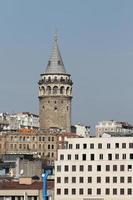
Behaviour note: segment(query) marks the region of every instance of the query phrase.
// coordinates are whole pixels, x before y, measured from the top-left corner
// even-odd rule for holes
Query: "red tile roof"
[[[22,190],[24,189],[31,190],[29,189],[37,190],[41,190],[42,188],[42,182],[40,181],[36,181],[29,185],[25,184],[19,184],[19,182],[17,181],[7,181],[3,180],[5,181],[0,182],[0,190],[10,190],[8,189],[13,190],[18,189]],[[50,181],[48,181],[47,184],[48,189],[53,189],[54,187],[54,181],[52,180]]]

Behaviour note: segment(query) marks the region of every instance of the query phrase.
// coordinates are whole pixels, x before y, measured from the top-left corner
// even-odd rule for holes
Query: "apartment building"
[[[76,124],[71,128],[75,128],[75,131],[76,135],[83,137],[90,137],[90,133],[91,135],[90,130],[90,126],[81,124],[79,123],[80,124]]]
[[[104,121],[98,122],[98,125],[97,123],[95,130],[96,128],[96,135],[97,137],[101,137],[103,133],[105,133],[109,132],[118,134],[120,133],[124,135],[122,136],[133,133],[133,125],[132,125],[127,122],[122,122],[111,120],[109,121]]]
[[[58,131],[53,130],[45,131],[37,131],[25,129],[24,130],[14,131],[1,132],[0,135],[0,153],[1,155],[6,154],[17,154],[19,155],[30,154],[43,159],[44,160],[45,160],[47,165],[54,165],[54,162],[57,158],[57,150],[61,148],[65,148],[66,146],[66,142],[67,138],[74,138],[81,137],[73,133],[68,133],[64,132],[62,133]]]
[[[35,114],[28,112],[22,112],[18,113],[11,113],[13,114],[5,113],[0,113],[0,123],[1,131],[4,130],[11,130],[28,129],[34,129],[38,130],[39,128],[39,116]]]
[[[133,180],[133,137],[112,137],[110,138],[69,138],[67,144],[66,149],[62,149],[58,150],[58,159],[55,163],[55,200],[90,200],[133,200],[133,186],[132,188]]]

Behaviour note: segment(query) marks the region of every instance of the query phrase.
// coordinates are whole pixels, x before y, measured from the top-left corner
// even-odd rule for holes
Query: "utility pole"
[[[43,200],[48,200],[47,187],[47,178],[51,173],[51,171],[50,170],[46,170],[46,172],[42,174],[43,186],[42,194],[43,196]]]

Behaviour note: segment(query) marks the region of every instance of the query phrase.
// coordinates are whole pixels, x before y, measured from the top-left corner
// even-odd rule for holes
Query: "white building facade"
[[[55,163],[55,200],[104,200],[133,200],[133,137],[112,137],[110,138],[72,138],[68,139],[68,144],[67,149],[60,149],[58,152],[58,159]]]
[[[11,130],[28,129],[39,129],[39,116],[35,114],[28,112],[21,112],[19,113],[15,113],[11,114],[7,113],[0,113],[0,120],[1,124],[3,124],[3,130]],[[3,123],[4,122],[5,122],[7,123]]]
[[[76,129],[76,135],[83,137],[90,137],[90,126],[88,126],[80,124],[75,124],[77,125],[74,125]]]
[[[133,125],[132,125],[127,122],[120,122],[112,120],[108,121],[104,121],[98,122],[98,124],[96,126],[96,135],[97,137],[101,137],[103,133],[109,132],[116,133],[123,133],[123,135],[125,134],[129,134],[133,133]]]

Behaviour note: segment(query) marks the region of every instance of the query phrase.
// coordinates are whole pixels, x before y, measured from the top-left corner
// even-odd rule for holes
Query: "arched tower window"
[[[51,77],[48,77],[48,82],[51,82]]]
[[[58,88],[59,87],[55,86],[53,88],[53,94],[57,94],[58,92]]]
[[[62,82],[64,82],[64,78],[62,76],[60,80]]]
[[[61,86],[60,90],[60,94],[64,94],[64,86]]]
[[[57,81],[57,77],[55,75],[54,80],[56,83]]]
[[[47,94],[51,94],[51,87],[49,86],[47,86]]]
[[[45,89],[43,85],[41,88],[42,95],[43,94],[45,94]]]
[[[70,89],[71,88],[67,87],[66,92],[67,95],[71,94],[70,93]]]

